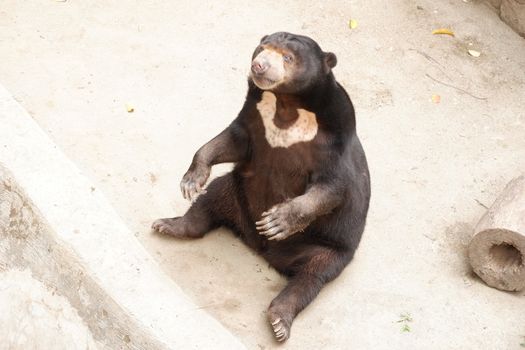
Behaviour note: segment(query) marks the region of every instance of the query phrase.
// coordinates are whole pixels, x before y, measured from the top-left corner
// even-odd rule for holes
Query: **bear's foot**
[[[198,230],[197,227],[190,228],[190,226],[184,221],[186,221],[184,217],[177,217],[173,218],[169,218],[159,219],[153,222],[152,226],[151,226],[153,230],[163,234],[169,235],[178,238],[185,239],[201,238],[207,230]]]
[[[274,333],[275,338],[279,342],[283,342],[287,340],[290,336],[291,322],[286,322],[286,317],[278,312],[274,311],[273,312],[271,307],[268,313],[268,319]]]

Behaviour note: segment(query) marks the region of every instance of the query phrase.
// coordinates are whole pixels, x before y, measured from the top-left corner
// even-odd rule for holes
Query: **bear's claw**
[[[274,334],[275,337],[278,342],[283,342],[289,338],[290,334],[290,330],[289,328],[284,322],[281,318],[276,318],[273,322],[270,318],[270,321]]]

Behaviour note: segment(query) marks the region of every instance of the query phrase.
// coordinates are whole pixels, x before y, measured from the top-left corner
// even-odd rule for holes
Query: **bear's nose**
[[[263,74],[268,68],[268,65],[264,63],[257,61],[253,61],[251,67],[252,72],[259,75]]]

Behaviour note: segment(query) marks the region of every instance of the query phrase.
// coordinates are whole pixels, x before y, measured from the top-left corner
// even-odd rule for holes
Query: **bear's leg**
[[[290,337],[290,329],[294,319],[317,295],[324,285],[338,276],[351,259],[352,253],[339,251],[326,247],[318,246],[310,247],[292,262],[294,273],[287,285],[271,303],[269,307],[267,315],[277,341],[282,342],[286,340]]]
[[[185,214],[181,217],[157,219],[152,225],[152,229],[160,233],[167,234],[179,238],[201,238],[208,232],[213,229],[218,227],[225,222],[228,222],[230,218],[226,217],[227,213],[224,209],[228,207],[234,208],[238,207],[237,199],[233,190],[233,177],[231,173],[215,179],[206,187],[206,192],[200,195]]]

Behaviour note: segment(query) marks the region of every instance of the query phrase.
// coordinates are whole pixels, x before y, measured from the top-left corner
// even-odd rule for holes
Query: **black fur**
[[[293,57],[293,63],[286,66],[289,76],[287,80],[271,90],[276,95],[278,107],[275,122],[282,116],[285,124],[290,112],[300,108],[315,113],[319,129],[313,141],[297,143],[287,148],[272,148],[265,138],[265,130],[256,104],[261,100],[263,92],[250,77],[246,101],[237,118],[219,135],[199,150],[181,184],[185,196],[199,191],[206,181],[212,165],[223,162],[235,162],[234,171],[212,181],[183,217],[157,220],[152,227],[158,231],[182,238],[196,238],[219,226],[228,226],[277,270],[290,278],[288,285],[272,302],[268,311],[268,316],[278,340],[282,341],[289,337],[291,324],[296,315],[313,300],[323,285],[336,277],[351,260],[363,234],[370,196],[369,174],[364,152],[356,134],[354,108],[346,92],[336,81],[332,72],[337,60],[334,54],[323,52],[317,43],[308,37],[281,32],[264,37],[254,53],[253,60],[264,47],[279,50]]]

